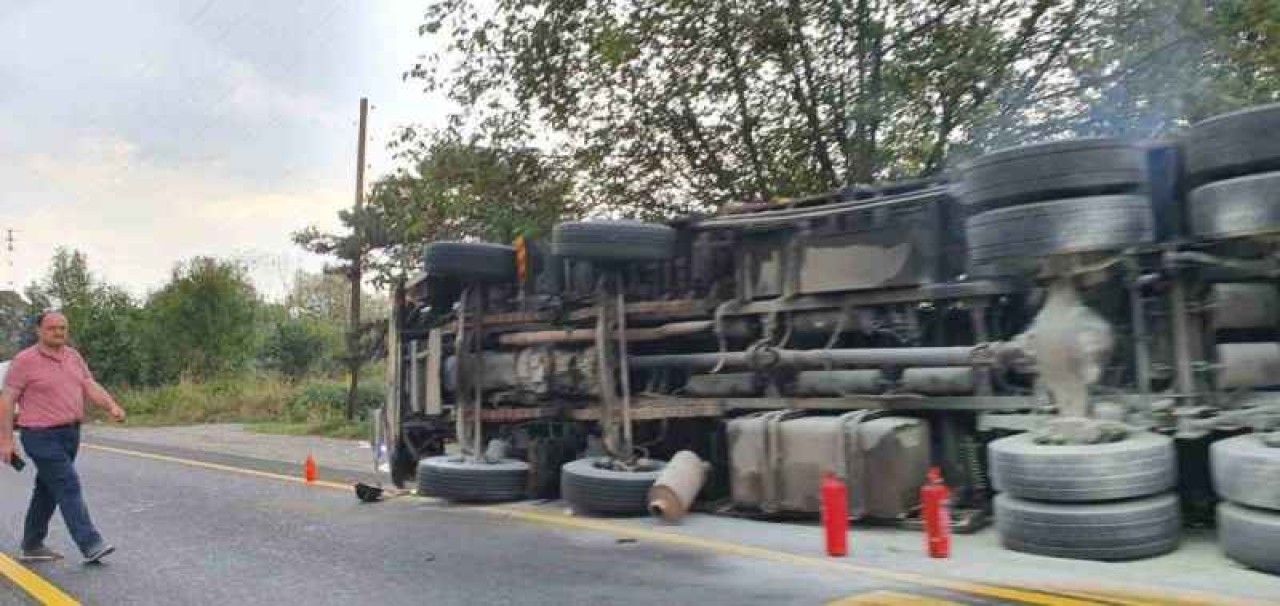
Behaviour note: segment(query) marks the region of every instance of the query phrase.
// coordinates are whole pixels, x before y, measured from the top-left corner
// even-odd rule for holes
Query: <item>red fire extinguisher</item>
[[[846,485],[833,473],[828,471],[824,477],[821,489],[823,522],[825,529],[827,554],[833,557],[844,557],[848,551],[848,497]]]
[[[950,535],[949,490],[943,482],[939,467],[931,467],[927,476],[927,482],[921,489],[921,497],[927,549],[931,558],[949,558],[951,539]]]

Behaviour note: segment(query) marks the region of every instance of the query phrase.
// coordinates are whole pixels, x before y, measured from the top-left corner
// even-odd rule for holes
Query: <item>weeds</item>
[[[174,385],[116,390],[116,396],[129,414],[129,425],[154,426],[239,422],[249,424],[254,431],[295,435],[322,435],[351,438],[367,436],[367,410],[383,405],[384,397],[381,382],[365,380],[357,393],[357,420],[348,422],[345,417],[347,387],[344,381],[319,378],[293,382],[274,374],[253,374],[241,378],[213,380],[204,382],[182,381]]]

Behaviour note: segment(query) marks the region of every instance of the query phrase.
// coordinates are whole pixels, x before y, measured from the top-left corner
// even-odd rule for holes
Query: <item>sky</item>
[[[308,225],[336,228],[336,212],[353,204],[359,97],[370,98],[368,180],[393,168],[384,144],[395,127],[410,124],[440,125],[452,110],[445,100],[423,93],[421,83],[400,77],[434,42],[417,35],[427,0],[12,0],[0,0],[0,229],[14,229],[14,253],[5,252],[0,231],[0,288],[21,287],[43,275],[57,246],[83,250],[94,274],[141,297],[164,284],[176,262],[202,254],[248,261],[255,284],[268,297],[280,297],[296,269],[319,270],[326,260],[303,252],[290,241],[290,234]]]

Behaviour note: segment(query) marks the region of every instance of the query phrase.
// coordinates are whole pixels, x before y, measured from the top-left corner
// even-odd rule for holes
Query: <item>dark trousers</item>
[[[22,429],[21,440],[25,451],[37,469],[35,486],[26,517],[22,549],[34,549],[42,546],[48,532],[48,527],[55,510],[60,509],[68,530],[82,553],[87,555],[102,545],[102,539],[92,523],[74,464],[79,449],[80,433],[78,425],[51,429]]]

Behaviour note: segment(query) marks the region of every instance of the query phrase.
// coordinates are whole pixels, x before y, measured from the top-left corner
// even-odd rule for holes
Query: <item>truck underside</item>
[[[893,521],[912,517],[927,467],[941,466],[957,511],[979,518],[994,507],[1008,546],[1019,549],[1015,521],[1045,503],[1132,503],[1133,512],[1171,489],[1181,523],[1211,524],[1218,499],[1210,475],[1210,445],[1241,433],[1261,443],[1280,414],[1269,388],[1280,384],[1280,248],[1280,144],[1254,134],[1280,122],[1280,109],[1269,107],[1202,122],[1175,143],[1129,143],[1095,138],[1006,149],[971,161],[943,180],[860,186],[809,198],[739,205],[661,225],[615,221],[564,223],[546,240],[521,240],[513,247],[475,243],[432,243],[425,251],[424,273],[398,287],[390,341],[390,395],[384,413],[394,478],[462,501],[565,497],[576,509],[630,513],[674,454],[689,450],[711,465],[698,502],[721,511],[813,514],[821,473],[834,470],[851,485],[851,517]],[[1262,446],[1265,460],[1250,482],[1280,479],[1280,449]],[[1087,550],[1055,554],[1111,560],[1148,554]],[[1280,508],[1280,488],[1258,506]],[[1150,452],[1140,444],[1152,434],[1160,439]],[[446,443],[457,441],[460,452],[446,456]]]

